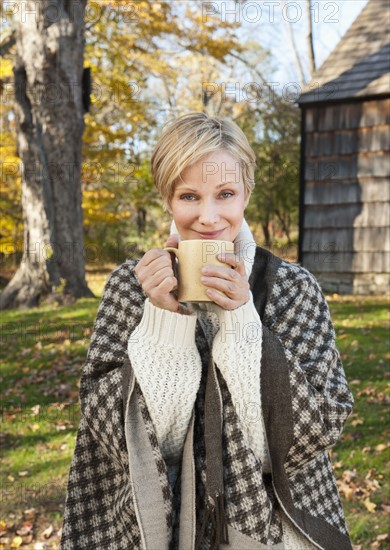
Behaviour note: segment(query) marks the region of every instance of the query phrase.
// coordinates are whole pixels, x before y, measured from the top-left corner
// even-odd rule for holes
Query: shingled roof
[[[369,0],[367,4],[335,48],[314,75],[311,81],[305,88],[298,101],[300,105],[310,103],[328,103],[349,98],[370,97],[388,95],[390,87],[390,48],[389,29],[390,7],[389,0]]]

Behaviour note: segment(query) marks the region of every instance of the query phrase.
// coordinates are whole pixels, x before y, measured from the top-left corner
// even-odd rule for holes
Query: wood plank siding
[[[302,112],[301,183],[299,262],[315,274],[325,292],[372,294],[390,293],[390,160],[389,38],[385,25],[378,25],[378,14],[389,13],[390,7],[386,0],[370,0],[366,6],[310,83],[298,102]]]
[[[325,291],[370,293],[379,291],[384,292],[389,283],[390,263],[390,188],[389,184],[390,170],[390,100],[381,99],[347,105],[340,104],[329,106],[305,108],[306,122],[304,185],[304,213],[303,236],[301,246],[301,263],[317,276]]]

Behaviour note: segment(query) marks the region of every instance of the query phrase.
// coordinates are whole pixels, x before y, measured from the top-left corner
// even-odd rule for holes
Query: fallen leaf
[[[382,534],[378,535],[376,540],[379,541],[384,541],[388,539],[389,537],[389,533],[384,533],[386,534]]]
[[[356,477],[357,473],[356,469],[352,470],[346,470],[342,473],[342,477],[345,482],[349,483],[352,479]]]
[[[369,498],[366,498],[363,502],[366,508],[370,513],[374,513],[376,508],[376,504],[370,501]]]
[[[30,534],[33,527],[33,524],[30,522],[25,521],[23,524],[16,532],[17,535],[21,536],[25,536]]]
[[[387,448],[389,446],[384,444],[380,444],[375,447],[375,451],[380,452],[381,452]]]
[[[11,548],[18,548],[22,545],[23,541],[22,537],[21,536],[17,536],[15,537],[14,537],[11,544]]]
[[[33,432],[35,432],[39,431],[40,427],[38,423],[33,423],[35,424],[29,425],[29,427]]]
[[[45,529],[42,534],[43,537],[47,539],[50,538],[53,532],[53,526],[51,525]]]
[[[364,421],[362,418],[357,418],[355,419],[354,419],[350,422],[352,426],[356,426],[361,425],[365,422]]]
[[[354,489],[350,487],[350,485],[338,479],[337,483],[338,489],[341,494],[344,494],[346,500],[351,500],[354,495]]]
[[[24,477],[28,475],[29,473],[29,471],[22,471],[18,472],[18,474],[20,477]]]

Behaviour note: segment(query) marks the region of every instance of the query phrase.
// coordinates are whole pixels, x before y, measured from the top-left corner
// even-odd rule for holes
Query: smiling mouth
[[[212,238],[219,235],[220,234],[225,230],[223,229],[219,229],[221,230],[210,232],[203,232],[197,231],[198,234],[205,238]]]

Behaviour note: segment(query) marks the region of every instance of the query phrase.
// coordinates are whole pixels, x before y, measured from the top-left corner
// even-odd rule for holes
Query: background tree
[[[10,282],[0,295],[0,308],[27,307],[38,305],[40,298],[53,291],[65,281],[65,294],[73,298],[92,295],[85,281],[83,250],[83,218],[81,206],[81,189],[80,185],[82,136],[84,127],[81,83],[83,70],[84,28],[84,13],[86,0],[70,3],[50,0],[40,2],[19,2],[14,5],[21,10],[25,8],[30,16],[16,16],[16,56],[14,68],[15,109],[17,124],[17,152],[23,168],[21,182],[24,234],[24,250],[21,264]]]

